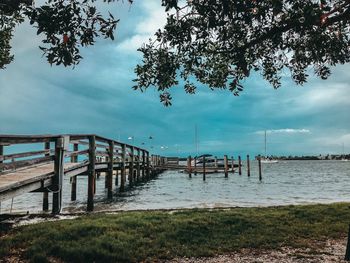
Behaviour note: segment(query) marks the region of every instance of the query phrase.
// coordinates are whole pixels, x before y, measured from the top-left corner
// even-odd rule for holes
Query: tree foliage
[[[134,89],[143,91],[149,87],[156,87],[160,93],[160,99],[166,105],[171,105],[171,96],[169,89],[183,83],[185,91],[191,94],[195,93],[197,83],[206,84],[211,89],[229,89],[236,96],[243,90],[242,81],[248,77],[251,71],[258,71],[275,88],[281,87],[281,76],[287,68],[291,74],[292,79],[298,84],[304,84],[307,80],[310,66],[320,78],[325,79],[331,74],[330,66],[350,62],[349,40],[350,0],[278,0],[188,0],[182,7],[177,0],[162,0],[168,11],[173,11],[167,18],[167,22],[163,29],[156,32],[154,39],[139,49],[143,54],[143,61],[135,68],[136,76]]]
[[[37,30],[37,34],[43,36],[43,45],[39,47],[44,53],[47,59],[50,64],[69,66],[78,64],[82,57],[81,57],[79,48],[94,44],[96,38],[99,37],[114,39],[113,33],[119,20],[115,19],[110,13],[106,18],[99,12],[94,4],[95,0],[49,0],[44,4],[36,7],[33,0],[0,0],[0,69],[2,69],[13,60],[13,55],[11,55],[11,47],[10,43],[15,27],[27,18],[30,22]],[[104,2],[112,2],[115,0],[104,0]],[[132,0],[127,1],[132,4]]]

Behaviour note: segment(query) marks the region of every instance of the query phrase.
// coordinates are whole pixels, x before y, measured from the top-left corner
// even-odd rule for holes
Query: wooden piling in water
[[[205,163],[206,159],[205,161],[205,156],[203,156],[203,181],[207,180],[206,179],[206,167]]]
[[[2,145],[0,145],[0,154],[1,156],[4,155],[4,146]],[[2,170],[1,164],[3,164],[3,162],[4,161],[0,160],[0,173]]]
[[[224,155],[224,170],[225,178],[228,178],[228,159],[227,155]]]
[[[146,170],[146,174],[148,181],[150,178],[150,164],[149,153],[147,150],[146,155],[146,167],[147,165]]]
[[[94,201],[95,183],[95,175],[96,177],[95,170],[96,159],[95,155],[96,145],[96,140],[95,136],[89,136],[89,157],[88,176],[88,194],[87,207],[87,211],[93,211],[94,207]]]
[[[119,183],[119,170],[117,167],[117,170],[115,172],[115,178],[114,183],[116,187]]]
[[[250,159],[248,158],[250,158],[248,154],[247,157],[247,176],[250,177]]]
[[[134,148],[132,145],[130,148],[131,153],[129,154],[131,155],[130,158],[131,158],[129,164],[129,182],[132,186],[134,179],[133,181],[134,177]]]
[[[145,173],[146,175],[145,170],[145,162],[146,164],[145,160],[146,156],[145,158],[145,150],[143,150],[142,153],[142,179],[146,178],[145,177]]]
[[[43,192],[43,211],[48,211],[49,209],[49,194],[47,190]],[[50,142],[45,142],[44,145],[45,150],[50,150]],[[50,152],[49,152],[44,155],[46,156],[50,156]],[[1,152],[0,155],[2,155]]]
[[[258,159],[259,173],[259,181],[263,180],[262,179],[262,172],[261,161],[261,157],[259,154]]]
[[[197,175],[197,157],[195,157],[194,160],[194,174]]]
[[[52,206],[52,213],[55,214],[59,214],[61,210],[62,202],[62,187],[64,168],[64,155],[65,137],[59,137],[57,140],[56,138],[55,147],[54,172],[53,183],[53,192],[52,199],[53,197]]]
[[[71,176],[71,201],[75,201],[76,200],[76,196],[77,180],[77,176],[73,176],[72,178]],[[72,157],[71,155],[71,162],[74,163],[78,162],[78,157],[77,155],[73,155]],[[79,150],[78,144],[73,144],[73,150],[74,152]]]
[[[122,144],[122,148],[121,165],[121,173],[120,188],[120,192],[124,192],[125,188],[126,174],[126,145],[124,144]]]
[[[232,155],[231,158],[231,170],[234,174],[234,159]]]
[[[239,175],[242,175],[242,169],[241,156],[238,156],[238,161]]]
[[[107,197],[108,199],[112,199],[113,197],[113,174],[114,156],[114,142],[112,141],[109,142],[108,155],[108,170],[106,175],[107,187]]]
[[[192,172],[191,169],[191,156],[189,156],[187,160],[187,172],[188,170],[189,178],[191,178],[192,177],[191,172]]]
[[[138,159],[137,164],[137,171],[136,180],[139,181],[140,179],[141,169],[140,171],[141,167],[140,169],[141,166],[140,163],[141,159],[140,161],[141,156],[140,153],[140,149],[138,149],[137,152],[137,161]]]

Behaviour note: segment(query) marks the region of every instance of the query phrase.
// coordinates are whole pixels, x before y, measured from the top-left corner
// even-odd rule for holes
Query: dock
[[[149,180],[166,169],[160,166],[165,162],[164,157],[157,157],[158,166],[150,162],[154,159],[147,150],[138,147],[95,135],[67,134],[69,135],[24,135],[20,136],[14,135],[0,135],[0,202],[4,201],[25,193],[34,192],[43,192],[43,210],[48,211],[49,207],[48,196],[52,192],[52,214],[60,213],[62,206],[62,195],[63,177],[68,176],[71,180],[71,198],[73,202],[76,198],[77,176],[88,176],[87,203],[87,211],[94,211],[94,197],[96,190],[96,177],[103,173],[105,177],[105,186],[107,190],[107,198],[113,198],[113,184],[118,185],[120,193],[125,191],[127,185],[131,186],[141,181]],[[7,149],[14,146],[30,149],[35,148],[36,150],[26,150],[19,153],[7,153]]]
[[[225,154],[222,159],[209,155],[205,155],[185,158],[151,155],[148,150],[132,145],[120,142],[93,134],[66,134],[62,135],[0,135],[0,203],[4,201],[26,193],[35,192],[43,194],[42,209],[49,212],[49,197],[52,198],[52,206],[51,210],[53,214],[60,214],[62,207],[63,178],[70,177],[71,201],[75,201],[77,197],[77,176],[86,176],[88,182],[86,191],[87,195],[87,211],[94,211],[94,198],[96,191],[96,179],[104,174],[107,199],[112,199],[114,194],[126,191],[141,182],[148,181],[167,170],[180,171],[187,174],[191,178],[192,174],[202,174],[205,182],[207,174],[222,173],[226,179],[229,173],[235,173],[237,168],[238,174],[242,176],[242,161],[240,155],[237,162]],[[247,155],[247,176],[250,177],[250,166],[249,155]],[[261,161],[259,157],[259,180],[261,181]]]

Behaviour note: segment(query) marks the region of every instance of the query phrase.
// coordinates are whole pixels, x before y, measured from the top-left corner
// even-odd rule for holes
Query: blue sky
[[[275,90],[257,74],[245,82],[245,90],[239,97],[235,97],[228,91],[210,91],[206,86],[200,86],[196,95],[187,95],[181,87],[172,88],[173,106],[166,108],[159,101],[158,93],[151,88],[145,93],[133,91],[134,68],[141,58],[137,48],[151,37],[157,28],[161,27],[165,20],[165,14],[159,0],[137,1],[131,7],[126,3],[117,3],[107,6],[121,21],[117,29],[115,41],[101,40],[94,46],[82,50],[84,59],[75,69],[51,66],[46,61],[38,47],[40,39],[32,28],[25,24],[18,27],[12,43],[16,61],[0,72],[0,134],[94,133],[128,142],[128,136],[134,136],[136,144],[145,143],[145,147],[153,146],[154,152],[165,155],[176,154],[186,155],[195,153],[194,126],[198,125],[199,151],[205,153],[239,155],[264,153],[264,136],[262,131],[268,130],[268,153],[285,155],[341,153],[344,142],[346,151],[350,153],[350,78],[349,73],[350,65],[336,66],[329,80],[323,82],[312,75],[307,84],[301,87],[296,85],[286,76],[280,89]]]

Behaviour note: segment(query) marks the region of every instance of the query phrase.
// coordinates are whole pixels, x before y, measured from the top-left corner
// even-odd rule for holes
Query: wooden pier
[[[238,174],[242,176],[242,161],[240,155],[236,164],[234,159],[224,155],[222,159],[208,155],[184,158],[172,157],[164,157],[157,155],[151,155],[147,150],[134,146],[92,134],[69,134],[65,135],[40,135],[30,136],[0,135],[0,203],[19,195],[31,192],[43,192],[43,211],[49,211],[49,194],[52,194],[52,213],[59,214],[62,208],[63,177],[69,177],[71,184],[71,201],[75,201],[77,197],[77,176],[87,176],[87,211],[94,211],[94,196],[96,192],[96,178],[104,175],[105,181],[104,185],[108,199],[112,199],[115,192],[125,191],[139,182],[149,180],[166,170],[181,171],[187,173],[190,177],[194,174],[203,174],[203,181],[206,181],[206,174],[221,173],[227,178],[229,173],[234,173],[238,169]],[[261,158],[258,156],[259,166],[259,180],[262,181],[261,170]],[[250,162],[248,154],[247,159],[247,175],[250,176]]]
[[[115,177],[115,184],[119,186],[119,192],[125,191],[127,185],[131,186],[142,180],[149,180],[154,176],[164,171],[161,164],[165,164],[165,157],[152,157],[147,150],[96,135],[84,135],[70,134],[66,135],[15,136],[9,135],[0,135],[0,202],[28,192],[43,192],[43,211],[48,210],[49,206],[48,197],[52,192],[52,213],[56,214],[60,213],[62,206],[62,198],[63,176],[71,177],[71,201],[76,199],[77,176],[88,176],[87,203],[87,211],[94,211],[94,197],[96,190],[96,175],[105,174],[105,186],[108,190],[107,197],[113,198],[113,177]],[[41,150],[27,151],[19,153],[7,153],[7,148],[20,145],[31,146]]]

